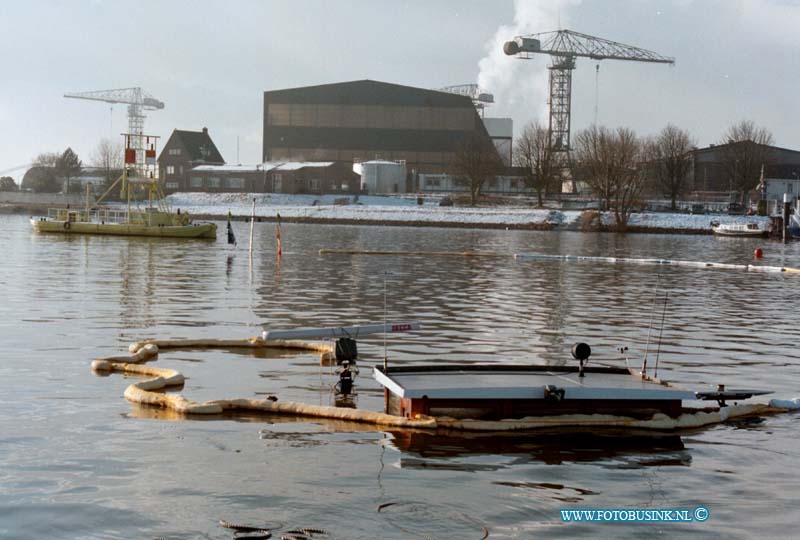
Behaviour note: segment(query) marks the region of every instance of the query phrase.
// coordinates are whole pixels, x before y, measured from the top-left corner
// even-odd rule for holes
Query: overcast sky
[[[669,122],[690,130],[700,147],[719,141],[727,126],[745,117],[773,131],[776,145],[800,150],[800,0],[548,0],[493,0],[411,1],[385,0],[159,1],[6,1],[2,3],[4,27],[0,35],[0,172],[25,164],[41,152],[62,151],[70,145],[88,165],[98,141],[127,131],[126,106],[62,98],[63,93],[140,86],[167,105],[163,110],[148,113],[144,131],[167,138],[173,129],[199,130],[205,125],[228,163],[236,163],[238,136],[241,164],[261,161],[263,91],[365,78],[427,88],[479,82],[496,97],[486,116],[511,116],[517,131],[528,121],[546,118],[547,56],[525,61],[503,56],[499,44],[513,36],[566,28],[648,49],[676,58],[676,66],[603,60],[597,76],[594,61],[579,58],[573,81],[572,132],[594,122],[610,126],[627,125],[641,134],[654,134]],[[19,179],[25,169],[10,174]]]

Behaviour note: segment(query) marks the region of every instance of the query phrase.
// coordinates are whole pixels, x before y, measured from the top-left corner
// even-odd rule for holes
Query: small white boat
[[[744,224],[722,224],[716,221],[711,221],[711,227],[713,234],[717,236],[734,237],[762,237],[766,235],[768,231],[761,228],[757,222],[753,222]]]

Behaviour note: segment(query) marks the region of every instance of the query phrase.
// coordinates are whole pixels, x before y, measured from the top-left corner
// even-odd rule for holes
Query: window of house
[[[275,193],[281,193],[282,191],[282,175],[280,174],[274,174],[272,177],[272,191]]]
[[[209,177],[208,180],[208,187],[212,188],[216,188],[220,187],[221,182],[219,177]]]
[[[166,167],[166,173],[169,175],[175,174],[175,167],[171,165],[170,165]]]
[[[197,177],[195,176],[190,178],[190,187],[203,187],[203,181],[202,177]]]
[[[243,189],[245,184],[244,178],[232,177],[227,179],[227,187],[233,189]]]
[[[308,189],[311,191],[318,191],[320,186],[320,180],[315,178],[313,178],[308,180]]]
[[[171,190],[177,190],[179,186],[178,182],[166,182],[166,189]]]
[[[177,156],[181,154],[181,149],[179,148],[172,148],[168,150],[168,155],[175,155]]]

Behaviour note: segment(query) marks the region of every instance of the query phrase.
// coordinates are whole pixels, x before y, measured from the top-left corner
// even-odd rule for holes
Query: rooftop
[[[194,167],[192,171],[225,172],[257,172],[280,171],[292,171],[307,168],[322,168],[331,166],[335,163],[330,161],[322,162],[266,162],[261,164],[249,165],[205,165]]]

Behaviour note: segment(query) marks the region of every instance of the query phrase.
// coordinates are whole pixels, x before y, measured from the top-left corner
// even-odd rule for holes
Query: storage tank
[[[379,194],[402,193],[406,192],[406,165],[405,161],[395,161],[373,160],[360,163],[361,187],[370,194]]]

